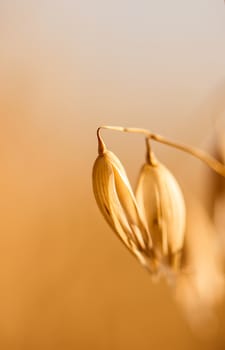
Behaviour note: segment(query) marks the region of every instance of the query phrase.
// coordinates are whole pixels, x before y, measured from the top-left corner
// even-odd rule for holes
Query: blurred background
[[[225,107],[225,9],[223,0],[153,1],[54,0],[27,1],[0,0],[0,282],[0,347],[5,350],[96,349],[168,349],[225,349],[225,308],[222,302],[217,310],[218,328],[216,335],[198,334],[191,326],[182,308],[176,301],[171,289],[163,282],[153,284],[147,273],[120,243],[103,219],[96,205],[92,191],[91,179],[92,165],[97,155],[96,128],[102,124],[132,126],[147,128],[173,139],[204,148],[211,136],[215,121],[223,115]],[[195,193],[201,185],[202,171],[197,160],[165,146],[155,145],[156,154],[173,172],[187,193]],[[138,172],[144,160],[144,145],[142,137],[134,135],[122,135],[116,132],[104,131],[104,138],[107,144],[120,158],[126,167],[131,183],[135,185]]]

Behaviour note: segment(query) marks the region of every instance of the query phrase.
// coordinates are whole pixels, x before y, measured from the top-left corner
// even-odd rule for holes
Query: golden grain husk
[[[119,159],[111,152],[105,149],[98,157],[94,163],[92,179],[93,179],[93,189],[96,200],[101,212],[113,230],[131,252],[140,260],[142,264],[146,265],[145,256],[150,254],[152,247],[152,241],[148,229],[141,218],[138,206],[124,168]]]
[[[136,199],[143,218],[148,228],[151,235],[155,254],[162,263],[167,264],[177,269],[179,268],[181,253],[183,247],[185,230],[185,212],[186,214],[184,199],[180,187],[172,173],[163,165],[154,159],[154,162],[149,162],[143,165],[139,177],[136,192]]]

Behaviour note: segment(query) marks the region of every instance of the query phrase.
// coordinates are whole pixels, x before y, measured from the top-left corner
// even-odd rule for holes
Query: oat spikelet
[[[92,181],[93,179],[93,189],[96,200],[101,212],[113,230],[126,246],[140,261],[143,265],[147,265],[146,261],[151,255],[152,243],[150,235],[148,230],[141,218],[135,197],[123,166],[118,158],[111,151],[107,150],[101,140],[99,140],[99,155],[94,163]]]
[[[108,223],[117,235],[126,246],[154,276],[163,274],[170,279],[170,277],[176,277],[181,267],[181,259],[183,255],[183,248],[186,223],[186,211],[183,196],[180,188],[176,180],[169,170],[155,159],[150,149],[149,139],[170,146],[187,153],[201,160],[212,169],[219,174],[225,177],[225,166],[220,162],[205,152],[196,148],[172,141],[160,135],[152,133],[146,129],[128,128],[113,126],[103,126],[98,128],[97,132],[99,151],[99,155],[94,165],[93,174],[93,187],[96,200],[100,209]],[[126,132],[143,134],[147,139],[147,161],[140,173],[136,194],[135,198],[125,171],[120,161],[112,152],[108,151],[100,135],[100,129],[105,129]]]
[[[184,199],[180,187],[172,173],[154,157],[148,148],[147,160],[146,164],[144,164],[140,172],[136,192],[136,199],[141,212],[142,212],[151,235],[153,242],[154,251],[159,260],[163,264],[171,266],[178,270],[181,253],[183,247],[185,228],[185,219],[186,213]]]

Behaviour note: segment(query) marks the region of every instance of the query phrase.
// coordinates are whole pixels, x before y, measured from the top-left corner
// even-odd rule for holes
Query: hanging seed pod
[[[99,148],[99,155],[94,165],[93,174],[93,188],[96,200],[101,211],[107,221],[111,227],[126,246],[141,262],[151,272],[158,275],[162,272],[172,273],[174,277],[174,270],[179,272],[181,265],[181,258],[183,258],[183,245],[185,229],[185,220],[186,211],[183,196],[177,181],[167,168],[160,163],[156,159],[150,151],[149,139],[175,148],[191,155],[202,161],[218,174],[225,177],[225,166],[219,161],[202,150],[180,143],[172,141],[160,135],[152,133],[146,129],[128,128],[113,126],[103,126],[98,128],[97,133]],[[100,135],[100,129],[106,129],[118,131],[144,134],[147,138],[147,162],[143,167],[140,174],[135,198],[125,171],[119,159],[111,152],[107,150]]]
[[[93,179],[93,189],[96,200],[100,210],[108,223],[120,239],[126,246],[140,261],[144,265],[150,265],[146,262],[152,256],[152,241],[148,230],[141,218],[141,216],[130,184],[123,166],[118,158],[112,152],[107,150],[102,140],[99,137],[99,155],[94,163],[92,181]],[[153,264],[151,269],[154,270]]]
[[[185,206],[183,196],[180,188],[176,180],[169,170],[155,158],[149,147],[149,141],[147,140],[148,151],[147,154],[147,161],[141,169],[137,185],[136,196],[137,202],[152,238],[154,251],[162,265],[168,265],[172,267],[176,270],[179,268],[181,253],[183,246],[185,227]]]

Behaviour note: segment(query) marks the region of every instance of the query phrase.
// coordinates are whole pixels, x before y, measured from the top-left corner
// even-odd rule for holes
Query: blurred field
[[[147,274],[120,244],[100,215],[92,194],[91,177],[92,164],[97,155],[96,127],[103,124],[145,127],[190,144],[203,146],[211,130],[214,118],[224,112],[225,12],[223,1],[171,1],[167,3],[144,1],[137,3],[124,0],[111,2],[98,1],[12,1],[0,0],[0,237],[0,348],[5,350],[96,349],[157,349],[188,349],[221,350],[225,348],[224,317],[224,304],[218,310],[220,329],[216,337],[199,337],[192,332],[182,312],[175,302],[169,288],[163,283],[153,285]],[[125,164],[134,185],[139,168],[144,160],[144,145],[140,136],[122,135],[105,131],[104,135],[107,143]],[[197,161],[163,146],[155,146],[158,156],[174,173],[187,192],[198,188],[199,165]]]

